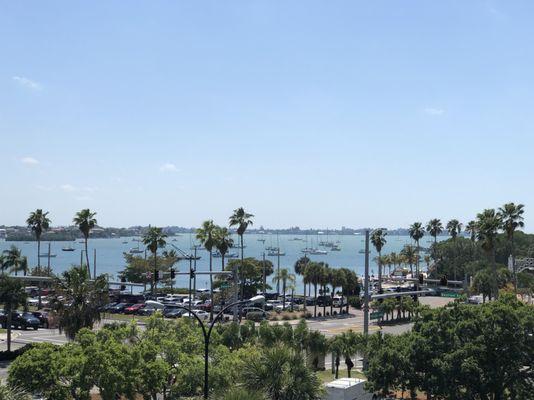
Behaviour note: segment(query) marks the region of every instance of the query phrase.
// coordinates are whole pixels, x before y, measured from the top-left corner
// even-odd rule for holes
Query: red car
[[[134,304],[130,306],[125,308],[124,311],[125,314],[136,314],[139,310],[145,306],[145,304],[143,303],[137,303],[139,304]]]

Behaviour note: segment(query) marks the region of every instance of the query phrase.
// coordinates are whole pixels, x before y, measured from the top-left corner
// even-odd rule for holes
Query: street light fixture
[[[250,302],[265,301],[265,297],[262,295],[258,295],[246,300],[241,300],[230,304],[226,306],[215,316],[213,320],[207,328],[203,321],[191,308],[191,304],[188,309],[188,307],[177,305],[177,307],[187,310],[199,323],[201,327],[204,338],[204,364],[205,362],[204,371],[204,398],[208,400],[209,390],[208,372],[209,366],[209,346],[211,334],[213,328],[218,319],[223,315],[225,311],[240,304],[242,304]],[[213,307],[213,303],[211,306]]]

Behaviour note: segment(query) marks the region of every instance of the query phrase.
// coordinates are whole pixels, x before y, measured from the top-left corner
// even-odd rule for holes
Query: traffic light
[[[447,286],[448,283],[447,278],[445,275],[443,275],[440,280],[440,286]]]
[[[421,286],[424,282],[424,276],[423,274],[419,274],[419,284],[421,284]]]
[[[175,279],[175,270],[171,268],[170,271],[170,275],[171,279]]]
[[[154,279],[156,282],[159,281],[159,270],[155,270],[154,273]]]
[[[120,289],[121,291],[125,291],[126,289],[126,285],[121,284]],[[121,283],[125,283],[126,282],[126,278],[124,277],[125,276],[121,277]]]
[[[196,269],[192,268],[190,270],[190,279],[196,278],[195,277],[195,270]]]

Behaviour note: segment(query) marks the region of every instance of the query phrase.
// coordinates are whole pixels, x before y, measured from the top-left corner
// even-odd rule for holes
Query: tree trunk
[[[241,300],[244,300],[244,281],[243,277],[244,261],[244,251],[243,240],[243,236],[241,233],[240,237],[241,249],[241,269],[240,273],[241,277]]]
[[[224,271],[224,267],[225,255],[224,253],[221,253],[222,264],[222,268],[221,271]]]
[[[326,315],[326,302],[327,294],[326,285],[323,285],[323,317],[327,316]]]
[[[213,321],[213,308],[214,304],[213,297],[213,276],[210,274],[210,302],[211,300],[210,309],[210,321]],[[212,272],[212,249],[210,249],[209,252],[210,255],[209,260],[209,265],[210,273]]]
[[[382,274],[381,255],[381,251],[379,251],[378,254],[378,285],[379,293],[381,292],[382,288]]]
[[[331,300],[332,298],[330,309],[330,314],[332,317],[333,313],[333,298],[335,295],[335,288],[332,284]]]
[[[91,279],[91,274],[89,261],[88,250],[88,238],[86,235],[84,238],[85,246],[85,250],[86,258],[87,268],[89,279]]]
[[[38,250],[37,265],[40,270],[40,238],[41,237],[37,238],[37,248]]]
[[[7,308],[7,319],[6,317],[7,323],[6,321],[7,327],[6,325],[7,331],[7,351],[10,352],[11,350],[11,331],[12,313],[11,306],[5,308]]]
[[[303,302],[304,300],[303,306],[303,310],[305,311],[307,310],[306,297],[306,288],[305,277],[303,274]]]
[[[318,316],[317,315],[317,284],[314,284],[314,317]]]
[[[336,356],[335,361],[335,379],[337,380],[339,377],[339,370],[340,360],[339,356]]]
[[[286,297],[286,280],[284,279],[282,280],[283,292],[283,306],[282,310],[285,311]]]
[[[291,312],[295,311],[294,310],[294,290],[292,287],[291,292]]]

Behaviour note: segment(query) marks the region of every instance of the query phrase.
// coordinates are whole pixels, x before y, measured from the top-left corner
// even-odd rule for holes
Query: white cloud
[[[179,172],[179,170],[174,163],[165,163],[160,167],[160,171],[163,172]]]
[[[65,191],[66,192],[73,192],[77,190],[73,185],[68,184],[64,184],[60,186],[61,190]]]
[[[39,83],[25,77],[17,76],[13,76],[12,79],[20,85],[28,89],[32,90],[37,91],[42,89],[42,85]]]
[[[443,115],[445,112],[445,110],[440,108],[431,107],[427,107],[423,110],[426,114],[430,115],[437,116]]]
[[[24,157],[20,159],[20,162],[26,165],[31,165],[31,166],[39,164],[39,161],[36,159],[32,157]]]

